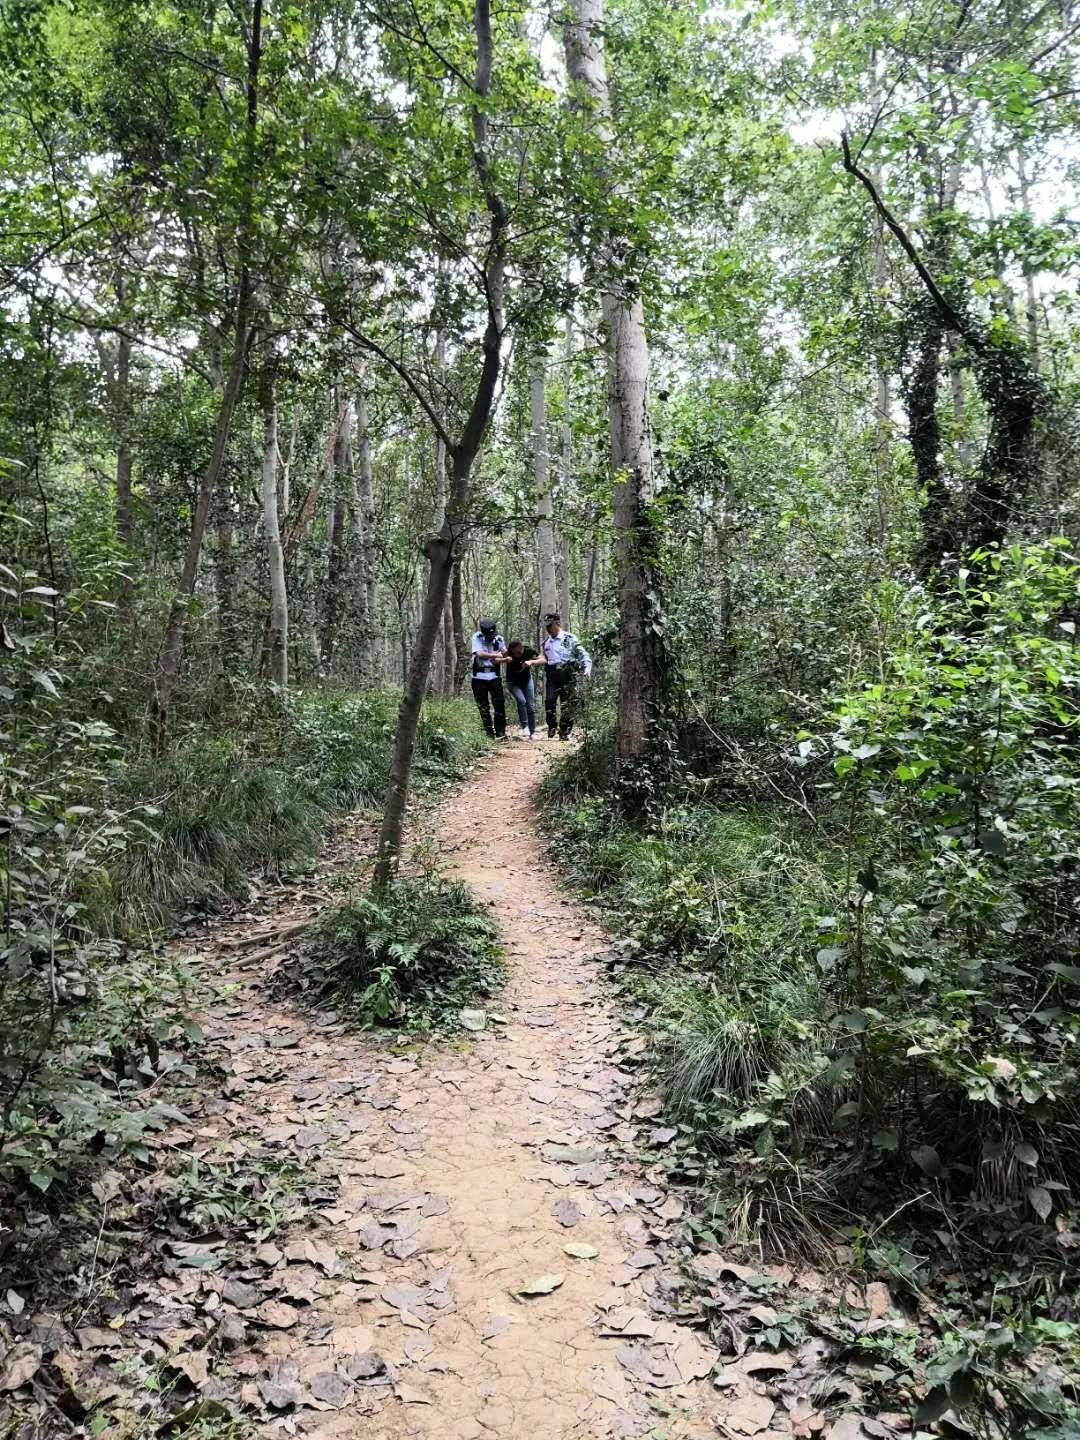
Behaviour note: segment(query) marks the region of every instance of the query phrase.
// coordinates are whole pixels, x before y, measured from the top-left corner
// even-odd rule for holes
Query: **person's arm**
[[[592,668],[592,662],[591,657],[580,642],[577,642],[576,649],[582,663],[584,674],[587,678],[591,676]]]

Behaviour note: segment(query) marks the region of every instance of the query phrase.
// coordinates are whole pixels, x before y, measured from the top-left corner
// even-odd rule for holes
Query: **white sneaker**
[[[538,737],[535,732],[530,732],[523,737],[530,741],[536,741]]]
[[[522,740],[530,740],[530,734],[527,727],[521,727],[519,734],[519,738]]]

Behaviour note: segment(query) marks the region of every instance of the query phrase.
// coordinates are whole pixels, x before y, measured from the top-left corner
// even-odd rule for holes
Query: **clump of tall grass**
[[[105,934],[142,934],[193,908],[211,910],[242,893],[248,878],[255,873],[276,873],[311,861],[331,816],[379,802],[385,783],[396,712],[396,697],[381,693],[358,695],[316,692],[288,698],[276,713],[259,712],[250,725],[233,723],[227,736],[187,741],[166,757],[136,763],[119,774],[116,799],[123,807],[150,807],[133,826],[121,851],[88,882],[86,897],[94,924]],[[414,773],[418,789],[459,775],[484,741],[465,702],[433,702],[425,707],[418,733]]]

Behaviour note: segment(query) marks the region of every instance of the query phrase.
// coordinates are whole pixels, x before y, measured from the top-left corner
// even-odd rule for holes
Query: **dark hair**
[[[561,618],[559,612],[550,612],[545,615],[545,625],[552,623],[559,623]]]
[[[517,647],[524,649],[524,643],[519,639],[515,639],[510,641],[509,645],[507,647],[508,652],[512,652]]]

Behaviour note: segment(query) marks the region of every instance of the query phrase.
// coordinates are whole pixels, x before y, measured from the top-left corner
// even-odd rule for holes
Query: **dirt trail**
[[[492,1008],[507,1019],[464,1048],[427,1048],[414,1061],[379,1058],[377,1085],[348,1098],[365,1111],[360,1143],[370,1172],[345,1183],[340,1207],[394,1228],[376,1267],[387,1276],[376,1300],[337,1298],[334,1328],[365,1327],[373,1349],[394,1367],[397,1385],[367,1390],[379,1413],[362,1431],[375,1437],[504,1437],[508,1440],[648,1434],[658,1421],[650,1397],[672,1412],[663,1433],[671,1436],[716,1435],[706,1418],[719,1398],[703,1378],[716,1358],[699,1334],[662,1318],[669,1305],[653,1235],[681,1214],[680,1202],[642,1176],[619,1168],[613,1151],[634,1136],[624,1074],[618,1067],[619,1030],[590,959],[608,943],[553,874],[530,808],[531,793],[551,748],[516,743],[442,804],[436,829],[443,867],[497,909],[508,957],[508,984]],[[364,1271],[374,1268],[362,1245],[381,1238],[365,1228],[354,1235],[348,1220],[328,1237]],[[320,1436],[358,1433],[351,1406],[320,1422]],[[523,1285],[547,1274],[565,1277],[557,1290],[530,1298],[515,1295]],[[574,1258],[567,1244],[595,1248],[596,1258]]]
[[[513,743],[449,796],[415,839],[497,910],[509,959],[507,987],[489,1003],[502,1022],[462,1041],[399,1046],[392,1037],[358,1035],[333,1013],[302,1011],[266,996],[265,977],[321,898],[319,882],[296,902],[282,889],[206,935],[202,963],[237,987],[206,1016],[207,1041],[223,1056],[227,1080],[162,1141],[185,1165],[198,1156],[208,1177],[233,1159],[284,1156],[304,1175],[269,1243],[159,1237],[159,1272],[147,1267],[103,1328],[79,1333],[78,1344],[103,1358],[152,1354],[201,1399],[240,1405],[267,1433],[419,1440],[586,1440],[649,1435],[671,1440],[716,1436],[725,1402],[707,1378],[719,1358],[703,1331],[682,1323],[675,1235],[684,1207],[655,1174],[622,1159],[648,1139],[657,1106],[633,1092],[624,1057],[639,1043],[622,1030],[596,963],[610,942],[570,897],[539,837],[532,792],[556,746]],[[327,857],[329,870],[347,866],[348,830]],[[522,1297],[522,1288],[541,1277],[562,1277],[551,1292]]]

